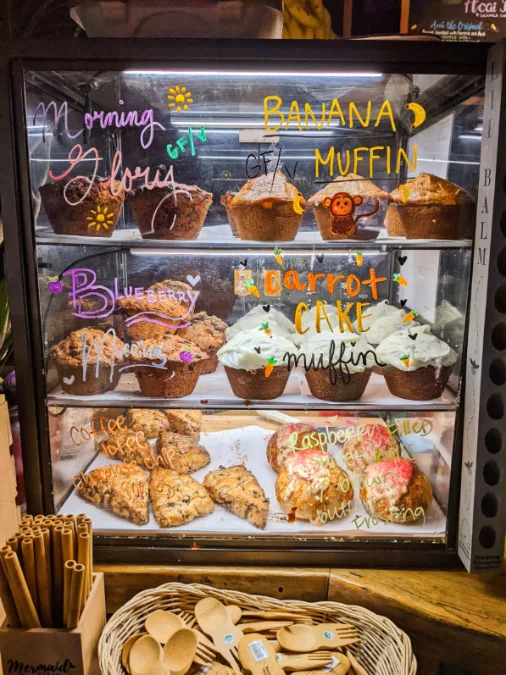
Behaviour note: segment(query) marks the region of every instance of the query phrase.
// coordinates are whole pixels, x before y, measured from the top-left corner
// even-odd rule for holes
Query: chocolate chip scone
[[[122,465],[108,465],[94,470],[84,476],[78,488],[80,495],[98,507],[111,511],[120,517],[128,520],[137,525],[146,525],[149,519],[148,498],[148,473],[136,467],[129,467]]]
[[[152,469],[155,465],[156,459],[153,447],[145,441],[143,432],[128,429],[118,431],[112,437],[102,440],[99,447],[102,453],[112,459],[120,460],[129,464],[134,462],[140,467],[146,469]]]
[[[168,409],[164,411],[169,422],[170,428],[169,430],[175,433],[185,435],[198,440],[200,439],[200,434],[202,422],[202,413],[200,410],[178,409]]]
[[[206,489],[199,483],[188,475],[184,475],[168,469],[156,468],[151,473],[149,485],[149,492],[155,518],[160,527],[176,527],[192,521],[196,518],[212,513],[214,509],[214,504]]]
[[[128,427],[135,431],[143,431],[145,438],[156,438],[161,430],[169,430],[169,420],[162,410],[151,409],[130,409],[127,414],[127,418],[126,423]]]
[[[206,466],[210,463],[210,456],[206,449],[189,437],[170,432],[163,431],[159,434],[156,444],[158,454],[169,464],[172,469],[179,473],[191,473],[200,469]]]
[[[237,465],[226,468],[221,468],[206,475],[204,482],[204,486],[209,492],[216,503],[220,504],[239,517],[245,519],[259,529],[265,529],[269,508],[269,501],[253,474],[243,465]]]

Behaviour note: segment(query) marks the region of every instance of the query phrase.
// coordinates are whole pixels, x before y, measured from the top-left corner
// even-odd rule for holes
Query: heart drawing
[[[199,275],[195,277],[191,275],[187,275],[186,280],[190,283],[192,287],[195,287],[201,280],[201,279],[200,275]]]

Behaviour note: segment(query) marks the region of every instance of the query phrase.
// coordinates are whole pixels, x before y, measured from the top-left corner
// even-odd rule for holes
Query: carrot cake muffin
[[[240,238],[244,240],[267,241],[289,241],[294,240],[304,214],[298,214],[294,211],[293,204],[295,198],[298,194],[297,188],[288,182],[282,173],[270,173],[250,180],[242,186],[238,193],[229,200],[227,209],[236,223]],[[301,198],[301,207],[305,207],[305,201]]]
[[[120,376],[120,369],[124,361],[122,354],[123,344],[117,337],[94,328],[85,328],[71,333],[63,340],[51,348],[50,355],[57,369],[63,391],[69,394],[81,396],[98,395],[115,389],[119,382]]]
[[[129,428],[135,432],[139,431],[143,432],[145,438],[154,438],[158,437],[159,432],[163,430],[168,430],[170,425],[166,415],[163,410],[149,409],[128,409],[126,423]]]
[[[40,196],[50,224],[56,234],[111,238],[116,225],[125,199],[125,194],[119,183],[115,181],[115,191],[119,194],[113,195],[111,191],[111,180],[104,178],[79,176],[66,181],[56,181],[47,183],[39,188]],[[82,200],[82,196],[87,193],[86,197]],[[69,187],[65,191],[65,187],[70,183]]]
[[[181,409],[167,409],[164,411],[169,423],[169,430],[175,433],[187,436],[198,441],[200,439],[200,435],[202,423],[202,414],[201,410]]]
[[[143,340],[161,338],[166,334],[174,334],[179,326],[189,321],[189,312],[187,307],[180,302],[169,298],[163,299],[154,299],[150,300],[145,296],[138,298],[134,295],[118,299],[119,316],[123,327],[122,332],[125,338],[133,342]]]
[[[206,449],[192,438],[168,431],[161,431],[156,442],[157,451],[165,460],[170,468],[180,473],[192,473],[206,466],[210,463],[210,456]]]
[[[455,239],[473,236],[475,204],[471,195],[457,185],[431,174],[422,173],[407,182],[403,188],[397,187],[390,195],[393,202],[389,208],[386,223],[388,233],[397,237],[401,226],[408,239]]]
[[[177,336],[168,335],[156,340],[144,340],[143,348],[152,350],[156,347],[159,351],[159,361],[153,365],[153,360],[148,360],[139,354],[130,357],[130,361],[135,365],[133,369],[143,394],[150,397],[161,398],[178,398],[186,396],[192,393],[196,385],[204,364],[208,357],[198,346]]]
[[[172,185],[148,189],[144,186],[138,188],[129,193],[127,199],[132,208],[134,218],[143,239],[186,240],[193,240],[197,238],[202,228],[213,198],[212,194],[201,189],[196,185],[175,184],[175,191]]]
[[[199,517],[212,513],[214,509],[214,503],[207,491],[202,485],[188,475],[182,475],[172,470],[157,468],[151,472],[149,484],[149,492],[155,518],[161,528],[176,527],[190,522]]]
[[[270,331],[275,334],[288,339],[295,333],[295,325],[280,311],[269,305],[259,304],[253,308],[240,318],[231,326],[227,328],[225,334],[228,342],[237,335],[245,331],[253,329],[260,328],[264,323],[268,322]]]
[[[192,325],[179,331],[178,336],[197,344],[207,354],[208,358],[202,369],[202,375],[213,373],[218,367],[218,358],[215,353],[226,343],[225,332],[228,327],[228,325],[216,316],[209,316],[204,312],[199,312],[193,316]]]
[[[372,182],[358,175],[350,173],[345,176],[339,176],[309,199],[308,203],[313,209],[316,221],[323,240],[343,239],[366,240],[376,239],[383,224],[389,201],[389,195],[378,187]]]

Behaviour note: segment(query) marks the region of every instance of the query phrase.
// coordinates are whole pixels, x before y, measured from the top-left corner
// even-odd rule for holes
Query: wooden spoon
[[[123,666],[128,673],[130,673],[129,662],[129,657],[131,649],[134,643],[141,637],[147,633],[137,633],[126,640],[124,644],[122,649],[121,660]]]
[[[232,623],[236,624],[240,621],[242,614],[242,610],[239,606],[235,605],[229,605],[228,607],[227,605],[227,610],[231,619]]]
[[[163,653],[162,648],[158,642],[150,635],[145,635],[137,640],[131,647],[129,659],[130,672],[134,675],[170,675],[170,671],[166,669],[163,663]]]
[[[353,671],[356,675],[368,675],[367,671],[359,664],[356,658],[351,652],[350,650],[346,650],[346,655],[350,661],[351,666]]]
[[[278,663],[276,653],[272,646],[266,638],[259,634],[251,634],[242,638],[239,644],[239,658],[244,669],[252,673],[252,675],[284,675],[284,671]]]
[[[164,656],[164,666],[170,671],[172,675],[184,675],[189,669],[195,657],[198,643],[198,638],[193,630],[186,628],[182,628],[174,633],[167,642],[163,650]]]
[[[170,612],[158,610],[149,615],[146,619],[145,624],[146,631],[162,645],[166,644],[172,635],[177,631],[184,627],[184,624],[180,617]]]
[[[333,649],[352,644],[360,640],[357,629],[352,624],[320,624],[316,626],[310,626],[297,624],[280,629],[277,634],[277,638],[282,647],[287,650],[300,653],[315,651],[321,649]]]

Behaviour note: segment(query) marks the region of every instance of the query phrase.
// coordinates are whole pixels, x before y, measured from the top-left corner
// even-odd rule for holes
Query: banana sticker
[[[412,102],[405,105],[405,108],[413,113],[414,117],[414,121],[412,125],[411,124],[411,129],[414,129],[420,126],[425,121],[426,117],[426,113],[424,108],[420,104]]]

